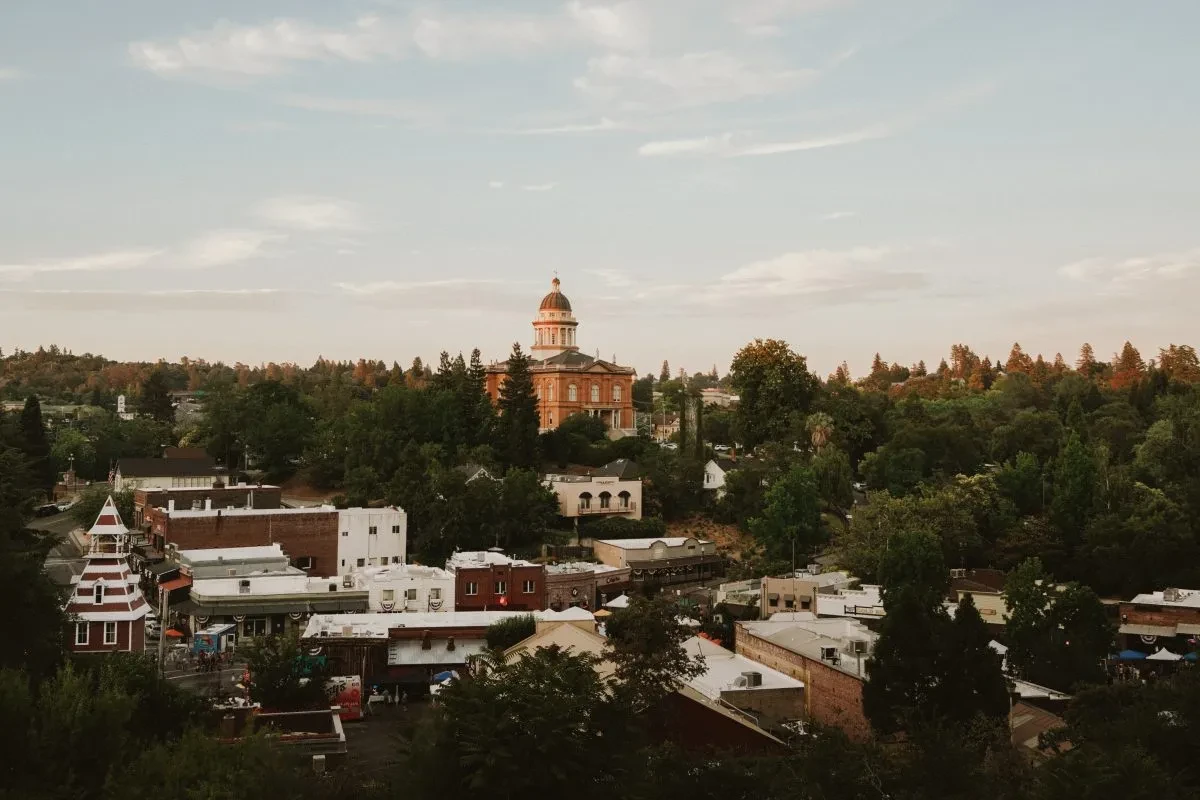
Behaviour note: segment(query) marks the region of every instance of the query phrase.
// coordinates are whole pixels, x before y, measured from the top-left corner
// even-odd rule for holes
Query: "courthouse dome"
[[[571,305],[568,299],[560,290],[560,282],[557,277],[552,280],[552,288],[551,292],[545,295],[540,304],[539,310],[556,310],[570,312],[572,311]]]

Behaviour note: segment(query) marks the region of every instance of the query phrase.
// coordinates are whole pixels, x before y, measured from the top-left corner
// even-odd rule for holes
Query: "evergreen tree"
[[[1076,371],[1088,378],[1092,377],[1093,373],[1097,366],[1093,347],[1088,343],[1084,343],[1081,347],[1079,357],[1076,362]]]
[[[671,380],[671,374],[669,364],[667,360],[663,360],[662,366],[659,377],[659,382],[665,382]]]
[[[1128,341],[1126,341],[1120,354],[1114,355],[1110,385],[1114,389],[1122,389],[1130,387],[1136,383],[1144,376],[1146,365],[1138,350]]]
[[[1053,485],[1053,497],[1050,510],[1052,519],[1059,528],[1068,544],[1073,545],[1079,541],[1087,522],[1096,509],[1098,468],[1095,454],[1082,440],[1077,433],[1071,432],[1057,459]]]
[[[975,604],[971,594],[965,592],[958,605],[953,619],[948,626],[948,636],[939,673],[939,705],[942,713],[957,722],[968,722],[978,714],[993,718],[1002,718],[1009,712],[1009,696],[1007,684],[1001,669],[1001,656],[990,647],[992,637]]]
[[[164,424],[174,424],[175,414],[165,374],[162,369],[155,369],[150,373],[142,384],[139,408],[142,414]]]
[[[38,398],[31,394],[26,400],[19,422],[20,436],[18,445],[27,458],[30,475],[36,487],[48,497],[52,495],[56,481],[55,466],[50,456],[51,452]]]
[[[500,388],[499,410],[500,416],[496,426],[498,434],[495,448],[507,466],[536,470],[538,462],[539,409],[530,371],[528,357],[523,353],[520,343],[515,342],[507,365],[506,378]]]

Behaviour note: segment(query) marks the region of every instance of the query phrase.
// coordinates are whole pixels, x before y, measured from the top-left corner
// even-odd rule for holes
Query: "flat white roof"
[[[181,560],[185,560],[192,564],[196,564],[221,561],[256,560],[278,558],[287,558],[280,544],[276,543],[270,545],[256,546],[181,550],[177,552]]]
[[[683,644],[690,656],[703,655],[705,672],[687,682],[689,686],[713,700],[718,700],[723,690],[758,690],[792,688],[800,690],[804,686],[802,682],[750,659],[730,651],[709,640],[694,636]],[[744,672],[758,672],[763,678],[760,686],[738,686],[737,682]]]
[[[385,566],[359,568],[352,572],[357,582],[366,583],[375,582],[384,583],[392,581],[422,578],[448,580],[453,580],[453,574],[441,568],[421,565],[398,564]]]
[[[303,637],[387,638],[389,629],[401,627],[417,628],[470,627],[486,627],[496,622],[529,613],[514,611],[452,611],[431,613],[419,612],[383,613],[315,614],[310,618]]]
[[[357,587],[343,588],[341,577],[321,578],[310,577],[302,573],[267,573],[265,574],[220,578],[202,578],[194,580],[192,586],[192,594],[201,597],[273,596],[314,593],[322,596],[355,591]],[[248,584],[247,591],[242,590],[243,581]],[[336,591],[330,591],[329,585],[336,586]]]
[[[549,574],[563,574],[589,572],[598,573],[617,571],[619,568],[604,564],[587,562],[570,562],[553,565],[546,565],[546,572]]]
[[[336,508],[330,505],[298,508],[259,509],[236,508],[210,509],[159,509],[170,518],[180,519],[214,517],[221,516],[227,517],[236,516],[282,516],[337,512]]]
[[[681,546],[689,541],[696,541],[699,545],[709,544],[710,542],[689,537],[663,537],[659,538],[624,539],[608,540],[597,540],[598,542],[614,546],[623,549],[647,549],[657,542],[661,542],[670,547]]]
[[[1150,605],[1158,605],[1166,607],[1200,608],[1200,590],[1189,590],[1179,589],[1179,600],[1166,600],[1163,591],[1158,591],[1136,595],[1130,602],[1135,604]]]
[[[500,553],[489,551],[470,551],[466,552],[454,552],[447,561],[447,569],[478,567],[491,565],[526,566],[538,566],[531,562],[519,559]]]
[[[239,507],[219,509],[158,509],[172,518],[196,518],[221,516],[288,515],[298,515],[322,513],[337,513],[341,515],[379,515],[403,513],[400,509],[393,507],[378,509],[367,509],[361,508],[339,509],[332,505],[324,505],[293,508],[261,509]]]

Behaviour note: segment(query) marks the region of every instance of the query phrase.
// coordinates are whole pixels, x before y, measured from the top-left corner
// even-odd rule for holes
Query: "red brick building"
[[[506,556],[500,552],[480,552],[456,553],[447,561],[446,570],[455,575],[455,611],[538,611],[546,609],[546,574],[544,566]]]
[[[576,322],[569,299],[560,291],[560,282],[556,277],[552,282],[552,290],[541,301],[534,326],[534,342],[531,348],[530,370],[539,402],[540,428],[551,431],[572,415],[583,414],[600,419],[615,436],[636,434],[632,392],[637,370],[581,353],[576,341]],[[498,401],[500,389],[507,377],[505,361],[487,367],[486,389],[493,401]]]
[[[145,510],[152,545],[161,552],[170,544],[181,550],[259,546],[279,543],[292,560],[292,564],[314,576],[338,575],[339,511],[332,509],[246,509],[206,511],[174,510],[150,507]]]
[[[86,566],[74,584],[74,590],[65,610],[75,623],[69,649],[77,653],[140,652],[145,649],[145,618],[151,610],[139,587],[137,576],[131,571],[128,561],[128,530],[122,522],[113,500],[109,496],[90,532]]]
[[[1119,632],[1124,636],[1124,647],[1151,652],[1162,646],[1181,656],[1196,648],[1187,640],[1195,640],[1200,634],[1200,590],[1169,588],[1162,591],[1140,594],[1128,601],[1120,604],[1120,623]]]
[[[805,708],[808,719],[839,728],[852,738],[862,740],[870,737],[871,729],[862,707],[862,690],[866,679],[865,665],[874,635],[858,622],[844,619],[823,619],[800,623],[752,622],[737,623],[735,652],[805,683]]]
[[[281,489],[276,485],[236,484],[227,486],[164,488],[140,488],[134,491],[134,526],[141,529],[146,523],[146,508],[158,508],[186,510],[243,508],[266,509],[277,509],[281,507]]]

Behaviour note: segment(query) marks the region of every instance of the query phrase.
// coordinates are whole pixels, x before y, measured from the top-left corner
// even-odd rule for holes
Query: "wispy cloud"
[[[726,158],[765,156],[842,146],[868,141],[887,138],[899,130],[885,123],[843,133],[802,139],[777,141],[756,141],[752,135],[731,133],[695,138],[649,142],[639,147],[638,154],[644,156],[670,157],[675,156],[714,156]]]
[[[907,131],[936,116],[957,107],[984,97],[994,90],[996,84],[984,83],[962,88],[934,99],[889,121],[874,123],[840,133],[794,139],[764,140],[761,135],[745,132],[729,132],[698,137],[647,142],[638,148],[638,155],[654,157],[705,156],[729,158],[768,156],[836,147],[889,138]]]
[[[775,35],[781,32],[780,23],[790,18],[823,11],[840,6],[850,5],[851,0],[725,0],[730,18],[745,31],[753,35]]]
[[[659,110],[665,107],[687,107],[729,102],[791,91],[814,81],[821,74],[816,69],[796,69],[768,63],[750,62],[737,55],[722,51],[687,53],[676,57],[612,53],[590,59],[585,73],[574,81],[575,87],[582,92],[619,108],[631,110]]]
[[[275,120],[256,120],[246,122],[232,123],[227,126],[228,130],[239,133],[265,133],[278,132],[292,129],[293,126],[281,121]]]
[[[199,289],[133,290],[88,290],[66,289],[40,290],[16,290],[0,289],[0,306],[21,310],[67,312],[83,314],[121,312],[122,314],[203,311],[253,310],[258,313],[284,310],[287,300],[299,293],[269,288],[252,288],[218,289]]]
[[[19,263],[0,264],[0,274],[18,278],[22,278],[44,273],[103,272],[137,269],[148,266],[167,251],[160,249],[139,248],[64,258],[35,260]]]
[[[275,100],[282,105],[303,110],[351,115],[388,118],[415,125],[431,124],[437,120],[437,115],[427,109],[396,101],[384,99],[323,96],[307,94],[292,93],[279,96]]]
[[[0,83],[15,81],[25,76],[23,71],[13,67],[0,67]]]
[[[612,269],[590,269],[585,271],[600,278],[607,287],[618,288],[627,288],[634,285],[634,280],[626,273],[620,270]]]
[[[285,195],[266,200],[257,207],[256,214],[262,219],[274,225],[287,228],[310,231],[351,231],[360,230],[364,227],[359,207],[354,203],[336,198],[304,195]]]
[[[858,215],[856,211],[836,211],[821,215],[819,218],[822,221],[835,221],[852,218]]]
[[[1094,257],[1069,263],[1059,268],[1059,273],[1065,277],[1092,286],[1101,294],[1127,294],[1150,282],[1177,280],[1195,272],[1200,272],[1200,246],[1186,251],[1171,253],[1162,253],[1128,258]]]
[[[519,130],[515,133],[527,135],[546,135],[565,134],[586,133],[616,130],[625,127],[604,116],[596,123],[571,124],[551,127],[532,128]]]
[[[488,183],[489,188],[496,190],[504,188],[505,184],[503,181],[497,180],[493,180]]]
[[[405,15],[365,15],[345,24],[320,24],[304,19],[282,18],[256,25],[240,25],[224,20],[209,28],[172,39],[135,41],[127,48],[134,64],[165,78],[253,79],[283,73],[304,62],[336,62],[364,63],[413,57],[454,61],[501,56],[521,56],[540,51],[568,49],[582,44],[609,49],[628,49],[644,46],[649,32],[642,4],[635,2],[602,3],[574,1],[541,15],[491,11],[451,14],[424,7]]]
[[[287,239],[286,234],[270,231],[247,229],[223,229],[209,232],[193,240],[183,247],[181,254],[181,265],[197,268],[208,268],[228,265],[263,256],[269,255],[269,245],[282,242]]]
[[[510,280],[453,278],[428,281],[400,281],[388,280],[334,283],[334,287],[357,302],[369,305],[418,310],[428,313],[439,312],[470,316],[477,316],[487,312],[519,312],[528,306],[530,290],[529,286],[515,285]]]
[[[543,183],[541,184],[531,184],[521,186],[522,190],[529,192],[546,192],[554,190],[558,185],[555,183]]]

